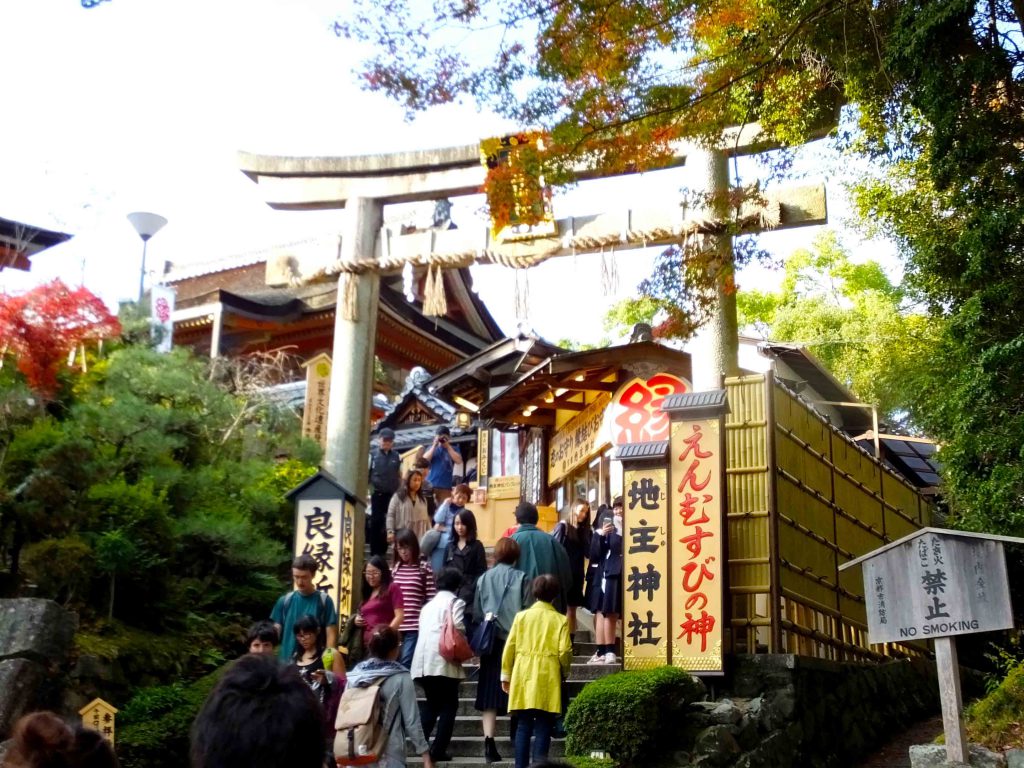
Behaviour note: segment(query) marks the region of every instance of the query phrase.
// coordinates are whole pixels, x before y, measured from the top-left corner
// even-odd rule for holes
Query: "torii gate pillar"
[[[701,362],[693,366],[693,383],[695,391],[709,391],[721,388],[721,376],[731,377],[739,374],[738,357],[738,323],[735,290],[728,290],[720,279],[716,282],[717,302],[709,321],[699,332],[694,357]],[[727,221],[729,214],[729,194],[728,155],[719,149],[693,149],[686,159],[697,179],[702,179],[701,189],[708,202],[708,208],[702,213],[712,220]],[[721,264],[733,265],[734,257],[731,234],[711,235]]]
[[[324,467],[343,487],[360,489],[356,492],[365,495],[368,472],[368,452],[370,425],[366,415],[370,413],[373,391],[374,353],[380,278],[377,272],[371,270],[350,277],[356,284],[356,320],[347,320],[342,308],[345,304],[345,280],[339,280],[332,357],[332,366]],[[375,257],[375,242],[383,221],[383,205],[379,200],[358,196],[346,202],[346,219],[341,233],[340,262],[351,262]],[[363,552],[364,527],[357,522],[354,526],[355,553]]]

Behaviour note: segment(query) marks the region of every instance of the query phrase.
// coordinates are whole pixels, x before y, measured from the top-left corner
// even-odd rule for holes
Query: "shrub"
[[[616,768],[616,763],[613,759],[607,758],[594,758],[587,756],[567,756],[564,761],[575,768]]]
[[[671,748],[674,734],[678,734],[686,705],[704,695],[703,684],[676,667],[661,667],[650,670],[618,673],[590,682],[572,702],[565,717],[565,726],[567,734],[566,751],[569,756],[588,756],[592,750],[608,751],[619,765],[636,765],[646,763]]]
[[[189,732],[193,721],[226,667],[222,668],[188,685],[175,684],[142,689],[126,704],[119,716],[117,739],[117,751],[122,768],[178,768],[189,764]]]
[[[1020,748],[1024,747],[1024,726],[1021,721],[1021,713],[1024,709],[1024,661],[1016,665],[996,688],[984,698],[969,707],[965,716],[968,739],[972,742],[982,744],[992,749]]]

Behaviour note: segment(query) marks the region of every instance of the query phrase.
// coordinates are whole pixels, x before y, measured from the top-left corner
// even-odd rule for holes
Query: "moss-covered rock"
[[[969,707],[965,716],[968,739],[972,742],[981,744],[992,749],[1024,748],[1024,723],[1020,714],[1024,711],[1024,661],[1012,669],[1005,679],[987,696]]]

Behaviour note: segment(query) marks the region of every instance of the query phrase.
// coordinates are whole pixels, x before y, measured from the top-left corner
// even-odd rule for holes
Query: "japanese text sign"
[[[340,614],[348,615],[343,606],[346,596],[342,587],[342,564],[351,562],[351,552],[344,551],[344,539],[351,540],[352,510],[343,515],[345,503],[341,498],[312,499],[304,498],[296,500],[295,555],[308,554],[317,562],[318,567],[315,578],[315,586],[333,599]],[[348,601],[351,604],[351,577],[347,585]]]
[[[549,448],[548,471],[548,484],[554,484],[576,467],[600,451],[608,442],[602,428],[605,422],[606,408],[611,399],[609,393],[601,393],[597,398],[552,436]]]
[[[318,442],[322,447],[326,448],[327,420],[331,374],[331,358],[325,354],[321,354],[306,363],[307,384],[302,426],[303,436]]]
[[[869,641],[873,643],[897,642],[1005,629],[1013,627],[1013,621],[1002,542],[990,539],[969,537],[926,530],[863,561]]]
[[[668,373],[658,373],[647,379],[635,378],[625,383],[613,396],[610,409],[611,437],[615,446],[637,443],[669,440],[669,416],[661,411],[661,405],[665,397],[674,394],[681,394],[689,391],[690,387],[686,381]]]
[[[669,602],[668,478],[666,468],[644,467],[624,470],[624,506],[623,576],[625,599],[623,626],[624,666],[626,670],[650,668],[667,664],[670,641]]]
[[[115,715],[119,711],[103,699],[97,698],[79,710],[82,720],[83,727],[91,729],[99,733],[113,746],[115,741],[115,732],[116,728]]]
[[[521,476],[515,475],[507,476],[495,476],[490,478],[488,483],[487,490],[488,497],[495,500],[508,499],[519,499],[521,495]]]
[[[719,418],[673,420],[671,427],[670,455],[671,485],[669,524],[671,547],[671,594],[670,621],[672,636],[672,664],[694,673],[716,674],[724,672],[724,542],[725,530],[722,474],[721,423]]]

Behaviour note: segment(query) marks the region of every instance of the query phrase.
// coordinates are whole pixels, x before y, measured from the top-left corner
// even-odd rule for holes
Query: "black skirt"
[[[477,683],[477,690],[475,702],[475,707],[478,711],[497,710],[498,715],[506,715],[508,710],[508,695],[502,690],[500,679],[502,654],[505,646],[505,640],[496,638],[491,653],[480,657],[480,666]]]
[[[621,579],[617,576],[600,579],[588,586],[587,608],[593,613],[621,615],[622,599],[620,585]]]

